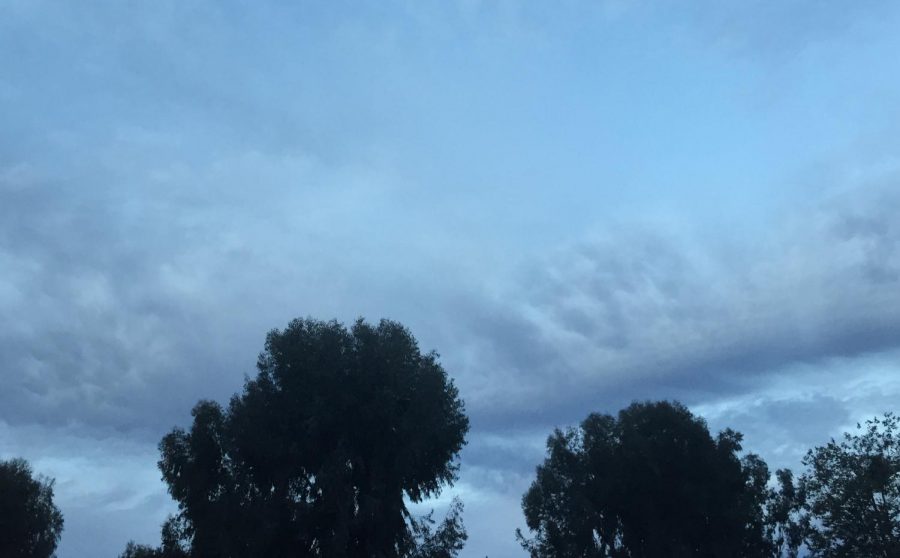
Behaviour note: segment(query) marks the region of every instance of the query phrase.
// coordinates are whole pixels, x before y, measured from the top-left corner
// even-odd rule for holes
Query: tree
[[[285,330],[270,332],[258,361],[258,376],[245,382],[243,392],[232,397],[227,409],[212,401],[200,401],[193,410],[193,423],[189,431],[176,429],[162,439],[159,465],[172,497],[178,502],[185,546],[194,558],[310,557],[387,558],[417,556],[423,540],[432,546],[437,539],[410,515],[404,499],[418,503],[456,481],[459,454],[469,427],[458,392],[433,353],[422,354],[410,332],[398,323],[383,320],[375,327],[359,319],[349,330],[339,323],[308,319],[292,321]],[[458,514],[436,532],[451,539],[449,556],[454,556],[465,536]]]
[[[163,525],[161,531],[162,544],[158,548],[145,545],[139,545],[132,542],[128,543],[125,550],[119,558],[189,558],[190,554],[186,546],[189,536],[183,521],[177,516],[170,516]]]
[[[454,558],[463,547],[467,537],[462,521],[463,504],[460,500],[455,498],[452,503],[446,517],[436,529],[432,528],[435,523],[432,512],[417,520],[411,520],[411,526],[416,542],[414,550],[410,553],[410,558]]]
[[[0,461],[0,556],[7,558],[48,558],[53,556],[63,528],[63,516],[53,502],[53,480],[34,476],[30,467],[26,461],[21,459],[14,459],[7,461]]]
[[[522,502],[527,525],[535,536],[528,540],[520,531],[517,537],[533,558],[668,557],[746,557],[772,556],[775,547],[767,535],[766,513],[768,469],[761,459],[752,454],[740,459],[742,435],[729,429],[712,438],[704,421],[676,402],[636,403],[619,412],[618,417],[593,413],[577,428],[555,431],[547,441],[548,455]]]
[[[772,543],[774,556],[790,558],[797,558],[800,549],[805,542],[806,534],[809,530],[808,515],[802,510],[805,500],[805,491],[795,485],[793,473],[788,469],[781,469],[776,472],[777,486],[770,488],[766,504],[766,536]]]
[[[146,545],[139,545],[131,541],[126,546],[126,548],[120,556],[120,558],[163,558],[165,555],[164,551],[160,548],[156,548]]]
[[[811,449],[803,460],[808,471],[799,479],[800,505],[805,515],[801,524],[807,531],[807,544],[813,555],[827,558],[850,557],[877,557],[890,558],[900,556],[900,436],[900,419],[889,413],[858,426],[859,434],[846,433],[842,442],[831,440],[827,445]]]

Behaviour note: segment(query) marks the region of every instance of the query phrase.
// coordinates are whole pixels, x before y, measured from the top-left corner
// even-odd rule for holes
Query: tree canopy
[[[676,402],[634,403],[616,416],[592,414],[577,428],[556,431],[547,441],[548,455],[537,471],[537,477],[521,501],[527,524],[535,536],[529,540],[519,533],[520,540],[534,558],[617,557],[710,557],[769,556],[773,547],[767,535],[764,510],[769,474],[764,462],[752,454],[740,459],[741,435],[729,429],[712,438],[704,421]]]
[[[458,392],[433,353],[422,353],[410,332],[399,323],[382,320],[376,327],[360,320],[349,329],[338,323],[308,319],[292,321],[285,330],[271,330],[258,360],[258,372],[225,408],[212,401],[200,401],[193,410],[193,424],[189,430],[176,429],[162,439],[159,465],[170,492],[179,505],[179,515],[169,523],[182,534],[181,543],[170,545],[173,553],[182,548],[196,558],[314,557],[383,558],[419,556],[445,539],[446,556],[454,556],[465,537],[459,517],[460,504],[436,530],[409,515],[405,499],[416,503],[437,493],[456,479],[458,455],[464,443],[469,424]],[[132,553],[154,550],[132,546]],[[434,551],[427,556],[445,556]]]
[[[34,476],[28,463],[20,458],[7,461],[0,461],[0,555],[4,558],[48,558],[53,556],[61,535],[64,522],[62,514],[53,502],[53,480]]]
[[[797,505],[801,508],[801,525],[807,530],[807,544],[813,555],[828,558],[854,557],[858,556],[890,558],[900,556],[900,419],[891,413],[857,426],[861,432],[854,434],[846,433],[840,442],[832,440],[825,445],[810,450],[803,461],[808,470],[799,480]]]

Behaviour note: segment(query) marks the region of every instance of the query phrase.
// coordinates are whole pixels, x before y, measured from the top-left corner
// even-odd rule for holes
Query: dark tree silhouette
[[[528,540],[519,531],[518,538],[534,558],[619,557],[648,558],[762,557],[777,552],[768,532],[766,512],[768,469],[762,460],[753,454],[739,458],[742,436],[729,429],[712,438],[704,421],[676,402],[634,403],[615,417],[592,413],[578,428],[555,432],[547,441],[548,455],[522,502],[527,525],[535,536]]]
[[[841,443],[834,440],[823,446],[810,450],[803,461],[808,470],[799,480],[796,491],[799,495],[796,504],[804,513],[798,524],[806,530],[808,546],[813,555],[825,558],[853,557],[892,558],[900,556],[900,419],[891,413],[857,426],[861,429],[859,434],[845,434]]]
[[[132,542],[128,543],[125,550],[119,558],[189,558],[190,554],[187,546],[190,536],[182,519],[176,516],[170,516],[161,528],[161,546],[157,548],[146,545],[139,545]]]
[[[766,508],[766,533],[773,546],[773,555],[778,557],[797,558],[800,549],[804,543],[808,527],[808,516],[801,510],[805,497],[803,491],[798,489],[794,480],[793,473],[787,469],[776,470],[777,487],[770,488]]]
[[[63,516],[53,502],[53,480],[34,476],[27,462],[20,458],[7,461],[0,461],[0,555],[4,558],[48,558],[53,556],[63,528]]]
[[[339,323],[308,320],[293,320],[285,330],[270,332],[258,361],[258,375],[246,382],[243,392],[234,396],[226,409],[211,401],[200,401],[192,412],[194,419],[189,431],[176,429],[162,439],[159,465],[170,492],[179,505],[184,546],[194,558],[320,557],[385,558],[416,556],[454,556],[465,537],[457,506],[435,532],[409,515],[404,498],[416,503],[456,480],[458,454],[464,444],[469,424],[458,392],[433,353],[422,354],[410,332],[398,323],[383,320],[375,327],[359,319],[349,330]],[[442,536],[450,541],[449,554],[422,554],[428,546],[436,547]]]
[[[439,526],[434,528],[433,512],[419,519],[411,519],[411,526],[415,539],[415,546],[409,558],[454,558],[463,547],[467,537],[462,521],[463,505],[459,499],[454,499],[446,516]]]

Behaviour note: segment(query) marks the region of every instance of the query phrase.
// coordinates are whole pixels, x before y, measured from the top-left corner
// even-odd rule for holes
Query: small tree
[[[4,558],[48,558],[53,556],[61,535],[64,523],[62,514],[53,502],[53,480],[34,476],[30,467],[26,461],[20,458],[7,461],[0,461],[0,555]]]
[[[814,555],[826,558],[851,557],[894,558],[900,556],[900,436],[900,419],[889,413],[858,426],[859,434],[846,433],[840,442],[833,440],[827,444],[809,451],[804,460],[808,472],[800,478],[798,491],[804,496],[800,504],[807,517],[802,520],[807,532],[807,545]]]

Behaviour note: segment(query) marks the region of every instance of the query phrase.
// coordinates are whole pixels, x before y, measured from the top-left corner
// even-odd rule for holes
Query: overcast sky
[[[410,327],[424,349],[436,349],[466,401],[472,424],[459,482],[443,497],[462,496],[470,538],[463,557],[524,557],[513,536],[522,519],[519,505],[553,427],[575,424],[592,411],[614,412],[634,399],[680,398],[715,428],[735,427],[772,466],[796,466],[803,452],[871,415],[900,407],[900,2],[823,0],[318,2],[157,0],[151,2],[0,0],[0,459],[19,455],[56,480],[56,499],[67,521],[58,558],[115,558],[128,540],[157,543],[161,520],[175,508],[156,471],[156,443],[172,426],[189,424],[191,406],[200,398],[227,399],[253,371],[266,332],[296,317],[395,319]]]

